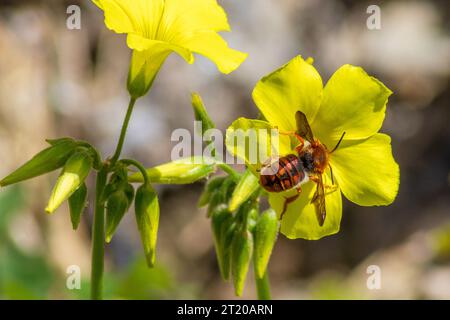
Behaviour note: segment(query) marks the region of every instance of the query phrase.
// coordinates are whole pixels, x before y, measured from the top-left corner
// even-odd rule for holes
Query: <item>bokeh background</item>
[[[249,58],[237,71],[228,76],[221,75],[212,63],[198,56],[195,65],[189,65],[173,54],[164,65],[149,95],[138,102],[127,137],[124,155],[137,158],[149,167],[168,161],[174,143],[169,140],[174,128],[193,128],[190,92],[199,92],[218,127],[224,129],[238,116],[257,117],[257,111],[251,99],[251,91],[259,78],[282,65],[298,54],[315,57],[315,65],[326,81],[338,66],[347,63],[359,65],[384,82],[395,93],[390,99],[383,131],[391,135],[394,155],[401,167],[400,193],[394,204],[388,207],[362,208],[344,200],[344,211],[340,233],[317,241],[289,240],[280,235],[269,267],[274,298],[285,299],[395,299],[450,299],[450,93],[449,88],[450,50],[448,1],[220,0],[228,14],[233,33],[223,34],[231,46],[249,53]],[[4,176],[46,146],[44,138],[70,136],[89,141],[99,147],[104,157],[113,151],[128,100],[125,84],[130,54],[123,37],[108,31],[104,26],[102,13],[89,1],[23,0],[0,0],[0,176]],[[112,242],[106,249],[106,297],[147,299],[186,298],[234,299],[232,284],[221,281],[215,257],[209,223],[204,209],[198,209],[196,205],[203,183],[187,186],[158,186],[161,206],[161,219],[157,267],[152,270],[146,268],[132,211],[126,216]],[[0,299],[87,298],[89,293],[91,203],[77,232],[72,231],[66,205],[51,217],[43,211],[57,173],[0,190]],[[80,265],[83,280],[81,290],[67,290],[66,285],[66,268],[71,265]],[[81,6],[81,30],[67,30],[66,25],[66,9],[71,3]],[[367,30],[367,8],[371,3],[381,6],[381,30]],[[381,268],[382,286],[380,290],[369,290],[366,286],[368,265],[377,265]],[[244,298],[255,298],[254,286],[249,275]]]

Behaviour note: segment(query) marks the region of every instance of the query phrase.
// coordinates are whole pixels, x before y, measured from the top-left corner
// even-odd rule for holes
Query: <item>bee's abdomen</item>
[[[264,189],[270,192],[279,192],[288,190],[294,187],[300,183],[305,177],[305,173],[303,169],[303,165],[297,156],[292,154],[278,159],[278,171],[273,174],[260,174],[260,182]],[[261,173],[265,173],[263,169]]]

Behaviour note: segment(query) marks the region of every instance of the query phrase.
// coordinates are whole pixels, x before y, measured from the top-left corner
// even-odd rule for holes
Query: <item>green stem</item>
[[[125,118],[122,127],[121,132],[115,152],[112,158],[111,159],[111,166],[112,168],[119,158],[121,153],[125,138],[132,112],[137,98],[132,97],[130,100]]]
[[[225,163],[219,163],[216,165],[226,173],[231,176],[234,180],[238,181],[240,177],[239,173],[235,171],[232,167]]]
[[[102,282],[104,267],[104,218],[104,200],[101,198],[106,184],[108,169],[104,165],[101,170],[98,172],[96,182],[96,194],[94,212],[94,218],[92,230],[92,255],[91,278],[91,298],[94,300],[98,300],[102,299],[102,289],[103,285]]]
[[[119,161],[127,165],[131,165],[135,167],[140,171],[143,176],[144,182],[144,184],[149,184],[150,182],[147,172],[143,165],[137,161],[132,159],[123,159]]]
[[[96,195],[94,213],[94,219],[92,231],[92,249],[91,282],[91,298],[94,300],[98,300],[102,299],[104,263],[104,244],[105,238],[104,234],[105,222],[105,201],[103,198],[103,194],[110,169],[112,169],[119,158],[121,153],[132,112],[137,98],[132,97],[130,100],[125,118],[122,127],[121,132],[116,149],[109,163],[102,165],[97,175],[96,188]]]
[[[257,275],[256,271],[254,272],[258,299],[261,300],[271,300],[270,286],[268,273],[267,269],[263,276],[260,280]]]

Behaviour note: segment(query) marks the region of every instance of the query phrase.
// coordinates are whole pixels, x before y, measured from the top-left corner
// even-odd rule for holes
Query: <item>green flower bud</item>
[[[247,169],[239,181],[232,195],[230,200],[229,207],[230,211],[234,211],[242,204],[250,198],[259,188],[259,181],[257,177],[250,171],[252,170]]]
[[[130,65],[127,82],[127,88],[131,96],[136,99],[143,96],[148,92],[151,87],[156,76],[162,64],[166,58],[169,53],[168,51],[167,54],[162,53],[158,55],[152,55],[151,60],[148,59],[148,53],[144,51],[133,50]]]
[[[253,232],[255,228],[258,218],[258,209],[253,207],[250,210],[247,217],[247,230],[250,230],[248,231]]]
[[[77,146],[76,142],[72,139],[64,138],[59,141],[55,140],[50,147],[43,150],[37,154],[30,160],[2,180],[0,182],[0,186],[6,186],[44,174],[55,170],[63,166]]]
[[[213,160],[203,161],[201,157],[192,157],[178,160],[147,169],[148,178],[151,183],[166,184],[189,184],[206,177],[215,171],[215,166]],[[142,173],[138,172],[128,177],[128,182],[142,182],[144,181]]]
[[[108,244],[110,242],[118,226],[129,207],[128,197],[123,189],[119,189],[111,194],[108,198],[106,204],[106,229],[105,240]]]
[[[159,224],[159,206],[157,194],[153,188],[149,185],[144,184],[139,187],[136,193],[135,204],[135,211],[137,224],[141,237],[148,266],[153,267],[155,263],[156,255],[156,249],[157,235]]]
[[[68,137],[62,137],[64,138],[50,139],[46,139],[45,141],[52,146],[53,146],[61,142],[65,142],[70,141],[75,142],[72,138]]]
[[[238,297],[242,295],[247,274],[252,256],[253,246],[253,237],[252,233],[247,230],[241,230],[236,232],[233,238],[231,250],[231,267],[233,278],[235,293]]]
[[[211,193],[219,189],[222,184],[226,179],[228,177],[222,176],[218,176],[210,179],[207,183],[205,187],[205,190]]]
[[[207,216],[210,218],[213,212],[217,207],[218,206],[224,203],[222,195],[220,192],[216,192],[212,194],[208,207],[207,212]]]
[[[48,213],[52,213],[79,188],[83,184],[93,165],[93,160],[87,151],[80,151],[73,154],[67,161],[54,187],[49,201],[46,210]]]
[[[215,128],[215,124],[214,123],[211,119],[208,114],[201,98],[199,94],[195,93],[192,93],[192,106],[194,110],[195,118],[197,121],[201,121],[202,125],[202,130],[201,134],[203,135],[206,131],[210,129]]]
[[[279,221],[276,213],[273,209],[269,209],[261,214],[256,224],[253,232],[255,245],[254,248],[254,258],[255,270],[257,277],[261,279],[266,271],[269,260],[275,243],[277,238],[279,227]]]
[[[77,229],[81,219],[81,215],[85,209],[87,204],[87,188],[85,182],[69,197],[68,202],[69,204],[71,221],[73,229],[75,230]]]
[[[235,181],[234,181],[233,177],[230,176],[226,178],[226,179],[222,185],[220,189],[220,190],[222,197],[224,203],[228,203],[233,193],[234,189],[236,185]]]
[[[225,234],[233,221],[233,216],[228,210],[226,205],[223,204],[216,207],[211,217],[211,222],[214,239],[215,248],[219,267],[222,276],[225,281],[229,278],[229,264],[230,266],[229,254],[226,254],[225,238]]]
[[[130,207],[133,202],[135,194],[134,187],[129,183],[127,183],[124,190],[125,194],[127,197],[128,202],[128,206],[127,210]]]
[[[202,207],[208,204],[211,200],[211,198],[215,191],[219,188],[220,188],[221,184],[225,181],[226,177],[212,177],[207,183],[201,195],[198,203],[198,207]]]
[[[231,260],[231,251],[234,235],[237,229],[237,223],[232,220],[223,224],[221,229],[221,239],[220,243],[221,247],[221,264],[220,266],[221,274],[224,280],[228,280],[230,278]]]

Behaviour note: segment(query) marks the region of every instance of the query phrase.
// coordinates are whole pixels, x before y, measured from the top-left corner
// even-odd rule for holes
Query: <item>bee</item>
[[[295,148],[296,154],[291,154],[275,159],[271,159],[263,165],[260,171],[260,183],[265,190],[276,193],[295,189],[298,192],[293,196],[285,198],[283,209],[279,219],[281,220],[289,204],[295,201],[299,196],[301,192],[301,186],[307,182],[312,181],[316,183],[316,190],[311,201],[315,206],[316,214],[319,225],[323,226],[326,216],[325,191],[325,187],[334,190],[338,189],[335,185],[331,166],[329,160],[331,155],[339,146],[345,134],[344,131],[335,147],[330,151],[317,139],[315,139],[305,114],[298,110],[295,115],[297,131],[293,132],[280,132],[280,134],[286,134],[294,137],[299,141],[299,145]],[[322,175],[329,166],[331,174],[332,186],[325,186]]]

